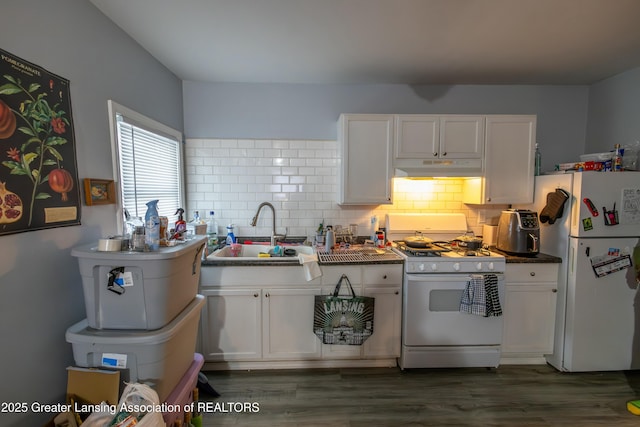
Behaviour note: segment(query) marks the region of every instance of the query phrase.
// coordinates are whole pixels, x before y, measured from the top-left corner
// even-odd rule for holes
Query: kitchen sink
[[[208,257],[209,260],[240,261],[289,261],[301,254],[311,255],[315,252],[311,246],[281,246],[280,249],[281,256],[274,255],[274,246],[266,245],[248,245],[242,244],[238,255],[235,257],[230,246],[226,246],[216,251]],[[265,255],[270,254],[270,256]]]

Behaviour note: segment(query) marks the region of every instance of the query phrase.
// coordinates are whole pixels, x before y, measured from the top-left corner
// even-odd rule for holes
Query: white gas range
[[[403,283],[403,304],[401,368],[472,367],[495,367],[499,364],[503,322],[502,316],[492,312],[490,316],[471,314],[461,311],[461,301],[472,280],[486,280],[495,281],[500,302],[504,301],[504,274],[506,263],[504,256],[480,247],[474,250],[457,245],[455,240],[466,235],[467,226],[465,214],[449,214],[429,213],[425,214],[387,214],[386,219],[387,238],[393,242],[393,249],[405,259],[405,273]]]

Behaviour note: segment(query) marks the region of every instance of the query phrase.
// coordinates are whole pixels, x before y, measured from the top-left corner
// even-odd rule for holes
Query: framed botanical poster
[[[81,208],[80,187],[77,175],[77,165],[69,85],[69,81],[33,64],[0,49],[0,235],[41,229],[80,224]]]

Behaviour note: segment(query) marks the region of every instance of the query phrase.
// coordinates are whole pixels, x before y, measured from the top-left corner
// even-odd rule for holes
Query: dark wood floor
[[[204,414],[204,426],[364,426],[368,427],[381,426],[640,426],[640,416],[633,415],[626,410],[626,401],[640,398],[640,372],[584,373],[560,373],[548,365],[530,366],[504,366],[489,370],[483,368],[406,370],[384,368],[207,372],[210,383],[222,396],[218,398],[208,398],[211,406]]]

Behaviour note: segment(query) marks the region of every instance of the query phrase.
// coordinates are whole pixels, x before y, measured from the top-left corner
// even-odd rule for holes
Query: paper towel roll
[[[487,225],[483,225],[483,236],[482,240],[484,245],[495,246],[497,241],[497,226]]]
[[[122,246],[122,239],[99,239],[98,246],[98,251],[108,251],[106,252],[120,251]]]

